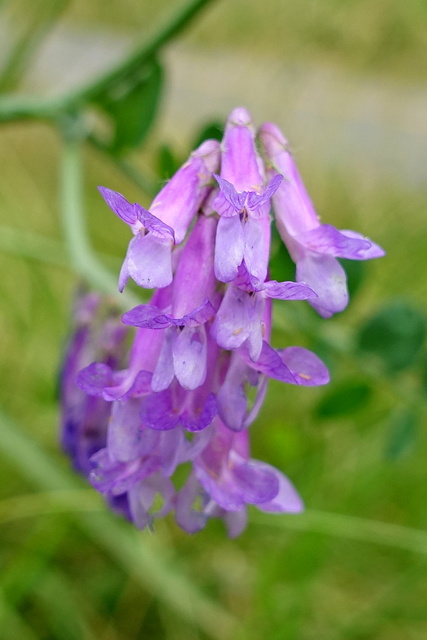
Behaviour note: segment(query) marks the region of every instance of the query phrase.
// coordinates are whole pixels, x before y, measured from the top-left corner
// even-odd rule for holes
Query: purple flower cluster
[[[202,144],[157,195],[149,211],[104,186],[99,190],[112,211],[128,225],[133,233],[118,281],[121,292],[131,277],[139,286],[154,290],[151,300],[124,313],[121,323],[109,316],[99,321],[99,298],[91,293],[81,298],[76,316],[76,329],[68,349],[62,374],[63,445],[76,467],[108,500],[111,506],[143,528],[172,510],[179,526],[191,533],[202,529],[210,517],[224,518],[230,537],[238,535],[245,527],[247,503],[269,512],[300,512],[303,503],[288,479],[274,467],[250,457],[249,427],[260,411],[269,377],[293,385],[316,386],[329,382],[328,370],[315,354],[298,346],[275,350],[270,343],[272,300],[307,300],[325,318],[342,309],[348,304],[345,274],[336,258],[368,259],[382,255],[381,248],[353,231],[340,231],[319,222],[282,134],[274,124],[264,124],[256,133],[246,110],[238,107],[229,115],[222,144],[210,139]],[[278,229],[297,267],[297,282],[277,282],[268,278],[272,205]],[[133,344],[128,348],[128,337],[133,331]]]

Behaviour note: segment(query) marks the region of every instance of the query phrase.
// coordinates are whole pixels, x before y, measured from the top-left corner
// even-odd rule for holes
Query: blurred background
[[[115,640],[228,638],[282,640],[419,640],[427,638],[427,546],[425,398],[427,387],[427,355],[425,351],[427,206],[427,92],[425,66],[427,54],[427,6],[424,0],[233,0],[214,0],[158,54],[165,76],[156,117],[138,145],[123,153],[103,153],[99,143],[109,126],[95,106],[87,111],[87,122],[98,132],[98,142],[84,146],[84,200],[91,242],[104,263],[117,270],[128,244],[128,229],[107,211],[95,187],[105,184],[148,207],[153,192],[188,154],[205,129],[218,130],[233,106],[245,105],[257,125],[272,120],[284,129],[322,221],[367,234],[386,249],[386,259],[347,265],[352,298],[348,310],[330,320],[322,320],[303,302],[276,305],[274,345],[300,344],[314,349],[329,365],[333,380],[327,388],[288,388],[271,382],[264,408],[252,428],[253,454],[283,470],[297,486],[308,508],[302,517],[264,517],[251,510],[249,526],[240,539],[228,540],[220,522],[191,538],[179,530],[170,518],[157,524],[155,533],[136,531],[106,511],[101,498],[70,472],[69,463],[58,447],[57,373],[69,327],[70,305],[79,279],[65,249],[58,183],[62,141],[53,123],[31,118],[0,121],[0,323],[1,375],[0,626],[4,640]],[[186,4],[177,0],[0,0],[0,100],[9,95],[53,99],[84,85],[119,62]],[[272,276],[293,278],[292,267],[275,238]]]

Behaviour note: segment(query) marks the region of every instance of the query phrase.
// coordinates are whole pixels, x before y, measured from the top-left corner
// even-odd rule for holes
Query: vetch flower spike
[[[329,370],[313,352],[295,345],[276,350],[271,343],[273,299],[288,301],[306,300],[325,317],[333,314],[347,305],[345,274],[337,258],[368,259],[382,255],[382,249],[360,234],[320,224],[281,132],[272,124],[263,125],[258,134],[265,160],[257,153],[256,133],[247,110],[238,107],[229,114],[222,143],[210,140],[203,143],[160,191],[148,210],[106,187],[99,189],[110,209],[131,228],[132,236],[118,282],[121,291],[130,277],[142,287],[155,289],[150,300],[123,313],[121,324],[115,313],[103,312],[103,299],[97,293],[80,296],[61,375],[62,443],[74,466],[106,499],[110,507],[142,529],[153,526],[155,520],[173,512],[178,525],[190,534],[201,530],[213,518],[222,518],[230,537],[238,536],[247,525],[247,504],[269,513],[300,513],[303,502],[287,477],[274,467],[250,456],[250,435],[265,399],[268,379],[306,387],[328,384]],[[279,231],[297,266],[297,282],[268,280],[272,204]]]

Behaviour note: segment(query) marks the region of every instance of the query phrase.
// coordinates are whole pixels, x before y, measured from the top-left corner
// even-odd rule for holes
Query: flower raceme
[[[263,403],[269,377],[293,385],[314,386],[328,383],[328,370],[315,354],[296,345],[277,350],[270,345],[272,298],[285,301],[306,300],[324,317],[343,309],[347,301],[345,278],[336,257],[365,259],[382,256],[382,249],[353,231],[339,231],[318,221],[284,138],[275,125],[265,124],[256,133],[247,110],[238,107],[229,115],[221,145],[212,139],[204,142],[156,196],[149,210],[127,201],[121,194],[101,186],[99,190],[108,205],[130,228],[133,233],[118,281],[121,292],[130,277],[141,287],[153,289],[151,300],[125,312],[120,323],[99,312],[103,302],[97,294],[86,294],[78,301],[73,334],[69,343],[62,372],[63,446],[75,465],[106,498],[111,507],[142,528],[152,525],[153,519],[174,511],[176,523],[190,534],[202,529],[211,517],[223,518],[230,536],[237,536],[246,525],[246,505],[253,504],[263,511],[297,513],[303,504],[291,482],[277,469],[250,457],[249,430]],[[268,280],[272,204],[278,229],[297,266],[297,283]],[[191,470],[182,487],[178,486],[175,473],[179,466],[190,463]],[[129,349],[127,338],[131,332],[134,340]]]

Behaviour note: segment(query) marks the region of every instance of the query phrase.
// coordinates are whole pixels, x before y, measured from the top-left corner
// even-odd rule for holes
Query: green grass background
[[[194,538],[179,531],[170,518],[157,524],[155,533],[138,532],[105,511],[101,498],[70,472],[68,462],[58,448],[57,368],[69,325],[69,307],[77,281],[67,257],[59,215],[58,182],[59,138],[48,124],[30,122],[0,126],[0,336],[1,364],[0,637],[6,640],[199,640],[205,638],[287,640],[422,640],[427,637],[427,546],[425,398],[427,383],[427,357],[422,349],[407,370],[386,376],[380,362],[351,349],[360,324],[387,301],[402,298],[422,315],[426,313],[427,180],[412,181],[373,170],[368,179],[359,181],[339,156],[335,163],[312,162],[307,139],[301,152],[302,170],[324,221],[365,232],[386,248],[387,258],[364,265],[362,282],[347,311],[330,321],[319,320],[300,303],[276,305],[275,344],[305,344],[317,350],[330,366],[333,378],[329,389],[299,389],[271,383],[266,403],[252,430],[254,455],[280,467],[293,480],[307,504],[307,514],[297,518],[262,516],[251,510],[248,530],[237,540],[228,540],[220,523],[213,522]],[[427,4],[422,0],[395,2],[388,0],[221,0],[206,11],[187,33],[169,47],[169,57],[182,46],[200,56],[254,56],[301,65],[318,65],[362,82],[389,83],[397,93],[425,92]],[[3,0],[0,4],[0,24],[6,25],[11,42],[34,32],[43,12],[63,8],[60,25],[75,32],[105,34],[110,30],[135,42],[145,29],[153,27],[174,2],[76,0],[65,3]],[[148,205],[148,196],[120,174],[110,161],[89,148],[85,155],[85,197],[92,243],[116,267],[128,242],[128,232],[101,207],[95,185],[107,184]],[[136,164],[154,172],[157,150],[169,130],[160,118],[144,150],[133,153]],[[344,403],[354,396],[354,387],[368,389],[365,399],[348,412],[321,411],[325,398],[344,388]],[[192,136],[182,131],[176,121],[175,152],[185,155],[202,122],[195,112]],[[221,82],[213,87],[206,78],[205,92],[219,118],[224,118]],[[396,419],[409,408],[416,407],[418,424],[397,434]],[[12,77],[2,88],[15,89]],[[251,81],[249,68],[241,90]],[[425,136],[422,126],[414,135]]]

